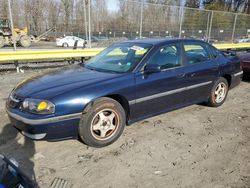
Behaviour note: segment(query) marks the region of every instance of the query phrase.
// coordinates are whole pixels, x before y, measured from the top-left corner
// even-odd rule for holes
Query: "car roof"
[[[204,44],[204,41],[196,39],[187,39],[173,38],[169,39],[171,38],[158,38],[156,39],[140,39],[130,40],[122,42],[123,43],[142,43],[155,45],[167,43],[172,42],[188,41],[193,42],[203,42]]]

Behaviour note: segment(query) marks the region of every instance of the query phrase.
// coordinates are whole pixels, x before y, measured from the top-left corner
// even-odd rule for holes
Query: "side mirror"
[[[157,64],[149,64],[145,66],[144,71],[146,73],[154,73],[161,72],[161,66]]]

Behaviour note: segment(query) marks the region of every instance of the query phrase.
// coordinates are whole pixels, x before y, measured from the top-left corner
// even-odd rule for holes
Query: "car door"
[[[185,96],[185,92],[182,92],[186,86],[185,79],[185,72],[183,72],[182,55],[181,49],[179,43],[172,43],[159,47],[149,60],[146,62],[146,66],[153,64],[160,65],[161,69],[160,72],[152,73],[145,73],[145,71],[140,71],[135,74],[136,88],[135,112],[134,116],[143,118],[149,116],[173,109],[183,104]]]
[[[188,41],[190,42],[183,42],[183,48],[186,67],[185,65],[186,80],[188,84],[189,85],[187,91],[186,89],[187,95],[187,101],[185,102],[201,102],[207,100],[208,96],[209,93],[213,85],[213,82],[217,79],[219,72],[219,65],[216,60],[216,57],[212,57],[211,53],[210,55],[209,45],[203,42],[198,42],[196,41],[192,42]]]

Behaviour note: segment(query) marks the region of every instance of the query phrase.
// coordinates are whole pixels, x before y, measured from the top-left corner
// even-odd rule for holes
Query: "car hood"
[[[90,85],[121,76],[121,74],[108,73],[91,70],[87,69],[82,66],[78,65],[70,68],[65,68],[57,71],[53,71],[46,74],[41,75],[29,78],[19,83],[15,89],[16,94],[21,97],[39,98],[44,99],[49,99],[61,94],[77,89],[81,87],[86,87]]]

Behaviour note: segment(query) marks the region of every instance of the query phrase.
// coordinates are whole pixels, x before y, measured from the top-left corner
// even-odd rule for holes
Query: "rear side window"
[[[210,60],[210,55],[207,49],[207,48],[200,44],[194,43],[187,43],[189,44],[184,44],[184,48],[188,64],[193,64],[202,63],[207,61]]]

